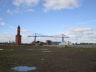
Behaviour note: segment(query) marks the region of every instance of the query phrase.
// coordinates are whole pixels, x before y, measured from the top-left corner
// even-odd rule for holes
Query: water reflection
[[[0,49],[0,50],[4,50],[5,49]]]
[[[23,72],[35,70],[38,68],[34,66],[33,67],[25,66],[15,66],[17,67],[13,67],[12,70],[20,72]]]

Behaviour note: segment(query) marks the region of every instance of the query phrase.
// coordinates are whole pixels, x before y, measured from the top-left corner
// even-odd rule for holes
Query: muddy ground
[[[19,46],[9,45],[0,45],[0,72],[17,72],[13,70],[11,70],[12,67],[17,66],[36,66],[37,68],[37,70],[31,71],[28,72],[96,72],[96,48],[73,48],[67,47],[63,48],[53,47],[47,48],[49,47],[36,47],[23,45]]]

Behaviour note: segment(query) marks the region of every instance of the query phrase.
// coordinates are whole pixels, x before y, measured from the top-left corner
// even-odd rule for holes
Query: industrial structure
[[[20,30],[20,26],[18,26],[17,29],[16,41],[16,44],[19,45],[21,44],[21,39]]]
[[[44,44],[49,45],[59,45],[59,43],[62,43],[64,45],[65,45],[65,39],[64,41],[65,38],[69,38],[69,37],[63,34],[51,36],[38,34],[38,33],[33,34],[35,35],[31,35],[27,37],[33,37],[34,39],[35,40],[31,43],[37,44],[37,38],[40,37],[44,37],[57,38],[61,38],[63,40],[60,42],[53,42],[50,40],[46,40],[46,43]],[[67,44],[69,45],[69,43],[70,42],[66,43]],[[62,44],[60,44],[60,45],[61,45]]]
[[[63,43],[65,38],[69,38],[69,37],[63,34],[51,36],[38,34],[39,33],[35,33],[35,35],[30,35],[27,37],[34,37],[34,42],[36,42],[38,36],[39,37],[46,37],[57,38],[61,38]]]
[[[35,33],[35,35],[27,36],[30,37],[34,37],[34,41],[31,43],[38,45],[36,44],[41,44],[41,42],[39,41],[37,41],[37,37],[46,37],[57,38],[61,38],[62,39],[62,43],[61,41],[62,45],[64,43],[65,44],[64,38],[65,39],[66,38],[70,38],[68,37],[67,36],[63,34],[51,36],[38,34],[39,33]],[[15,41],[16,45],[21,45],[21,37],[22,37],[20,33],[20,26],[18,26],[17,29],[16,42]],[[50,40],[46,40],[46,44],[45,42],[46,45],[51,45],[56,44],[57,46],[59,42],[57,43],[58,42],[53,42]]]

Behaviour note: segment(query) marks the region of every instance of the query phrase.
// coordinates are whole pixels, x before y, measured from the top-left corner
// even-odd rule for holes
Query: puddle
[[[23,72],[35,70],[38,68],[34,66],[33,67],[25,66],[17,66],[10,69],[12,69],[12,70],[20,72]]]
[[[0,49],[0,50],[4,50],[5,49]]]

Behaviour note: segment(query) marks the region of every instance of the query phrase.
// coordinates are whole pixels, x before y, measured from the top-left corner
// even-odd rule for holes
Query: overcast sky
[[[22,32],[21,32],[23,39],[22,41],[25,42],[31,42],[33,38],[29,38],[26,36],[31,35],[36,32],[37,33],[43,34],[46,35],[57,35],[64,34],[70,37],[69,39],[65,39],[73,42],[96,42],[96,0],[0,0],[0,42],[3,42],[11,40],[11,41],[13,40],[14,42],[16,33],[16,28],[19,24],[21,26]],[[41,40],[45,40],[43,37]],[[60,38],[59,40],[61,40]]]

